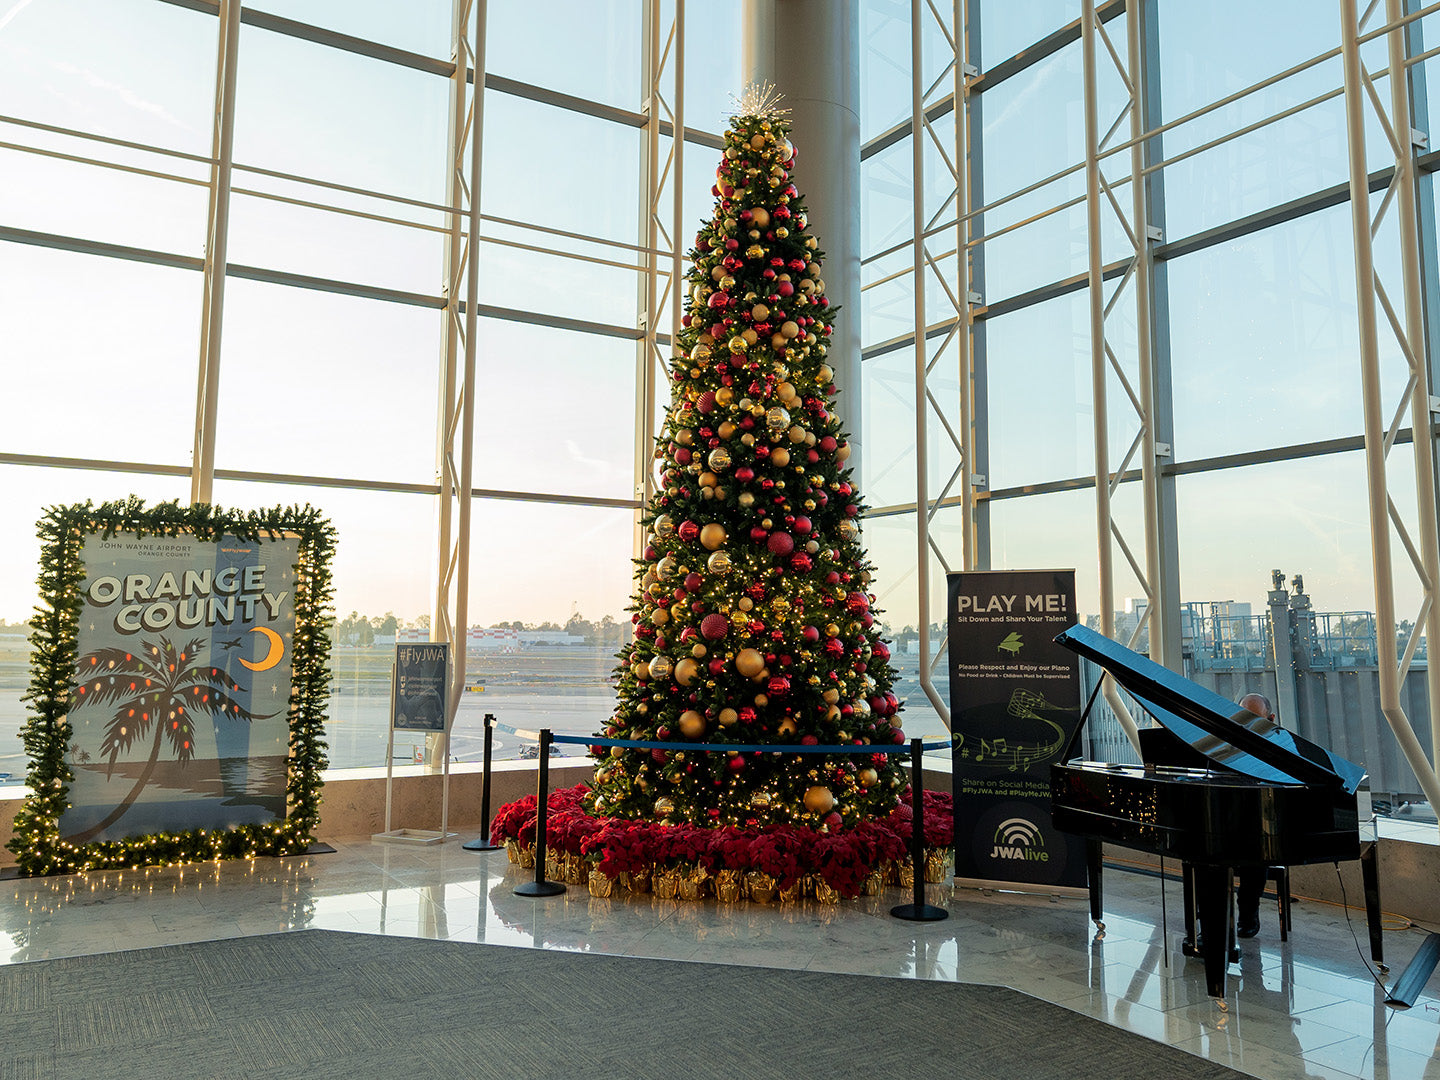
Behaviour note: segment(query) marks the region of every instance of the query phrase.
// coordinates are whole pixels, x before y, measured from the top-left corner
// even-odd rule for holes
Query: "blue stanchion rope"
[[[706,752],[848,754],[910,754],[911,750],[909,743],[886,745],[867,744],[859,746],[851,745],[760,744],[724,744],[639,740],[625,740],[591,736],[557,735],[551,734],[551,742],[591,746],[619,747],[638,749],[693,750]],[[491,726],[497,731],[536,741],[540,740],[540,733],[516,728],[495,721]],[[950,749],[950,740],[922,743],[922,751]]]

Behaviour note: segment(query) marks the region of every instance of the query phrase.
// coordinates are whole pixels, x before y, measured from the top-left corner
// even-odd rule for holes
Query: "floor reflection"
[[[1224,1008],[1205,993],[1202,963],[1180,954],[1180,930],[1161,921],[1176,910],[1155,877],[1113,871],[1106,876],[1106,933],[1095,935],[1085,900],[932,886],[926,900],[949,909],[950,919],[933,923],[908,923],[889,916],[890,907],[909,898],[896,890],[831,907],[810,902],[782,907],[593,897],[581,886],[549,899],[517,898],[512,890],[534,873],[509,867],[502,853],[467,853],[458,842],[418,848],[362,840],[334,842],[335,854],[0,882],[0,964],[311,928],[708,962],[1005,985],[1256,1076],[1383,1080],[1440,1080],[1440,987],[1432,983],[1410,1011],[1392,1011],[1361,957],[1368,952],[1340,907],[1299,900],[1289,942],[1281,944],[1272,919],[1230,968]],[[1395,978],[1422,942],[1427,927],[1387,931],[1385,945]]]

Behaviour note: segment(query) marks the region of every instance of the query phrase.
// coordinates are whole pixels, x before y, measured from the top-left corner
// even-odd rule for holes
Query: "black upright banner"
[[[950,703],[952,717],[956,879],[978,883],[1068,889],[1086,887],[1084,840],[1053,829],[1050,812],[1050,765],[1060,759],[1080,719],[1081,698],[1078,656],[1053,642],[1053,637],[1076,622],[1074,570],[1011,570],[957,572],[947,575]]]

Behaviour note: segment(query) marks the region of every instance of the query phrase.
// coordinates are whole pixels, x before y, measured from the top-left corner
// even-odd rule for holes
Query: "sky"
[[[191,455],[202,280],[198,272],[0,242],[0,452],[141,463],[180,471]],[[227,285],[216,464],[225,469],[416,485],[434,483],[441,321],[437,311],[232,278]],[[1186,461],[1358,434],[1360,421],[1349,212],[1342,206],[1169,263],[1176,460]],[[0,100],[5,114],[199,155],[209,153],[216,20],[158,0],[0,0]],[[247,26],[241,32],[235,160],[428,202],[444,200],[447,81]],[[634,342],[495,320],[482,321],[475,486],[614,502],[634,496]],[[1183,599],[1262,601],[1273,568],[1303,574],[1319,610],[1374,609],[1361,456],[1350,453],[1185,477],[1176,482]],[[638,131],[504,94],[486,95],[481,199],[485,213],[631,244],[638,234]],[[476,502],[470,608],[473,623],[621,615],[631,588],[629,509],[487,499]],[[990,485],[1008,488],[1081,476],[1094,467],[1086,297],[1081,292],[989,321]],[[415,222],[406,228],[236,194],[229,245],[230,261],[438,296],[442,250],[438,211],[323,191],[319,197]],[[205,242],[205,187],[0,149],[0,224],[200,257]],[[337,607],[412,619],[432,609],[434,500],[416,494],[222,480],[215,501],[240,506],[311,501],[327,508],[341,530]],[[1167,240],[1204,229],[1344,179],[1343,114],[1335,101],[1166,169]],[[633,111],[640,107],[639,1],[490,4],[489,70]],[[1240,7],[1254,32],[1236,42],[1212,9],[1166,0],[1159,4],[1164,116],[1171,118],[1335,45],[1339,25],[1294,17],[1300,2]],[[556,252],[481,245],[482,302],[612,325],[634,326],[639,283],[635,271],[560,257],[571,250],[625,264],[628,249],[495,226],[491,234]],[[992,198],[1064,168],[1083,152],[1077,44],[983,98],[984,190]],[[43,505],[139,493],[149,499],[187,498],[184,477],[0,464],[0,619],[24,619],[33,601],[34,523]],[[1076,566],[1083,612],[1098,607],[1093,493],[1071,492],[994,502],[992,566]],[[862,492],[879,508],[914,500],[913,353],[901,349],[864,364]],[[449,55],[449,4],[440,0],[265,0],[249,6],[442,59]],[[1083,206],[986,244],[987,302],[1085,270]],[[740,80],[738,6],[688,4],[686,123],[718,132]],[[909,114],[907,3],[862,0],[862,136],[871,137]],[[863,246],[875,251],[910,233],[908,141],[864,164]],[[895,627],[915,620],[914,522],[877,517],[866,531],[882,606]],[[1172,153],[1338,84],[1335,61],[1165,137]],[[1077,16],[1078,2],[980,3],[987,64]],[[1,138],[204,180],[205,166],[0,123]],[[871,288],[842,318],[860,318],[866,343],[909,331],[913,286],[902,278]],[[715,151],[686,147],[684,245],[707,212]],[[994,229],[1084,190],[1078,173],[989,216]],[[1119,462],[1134,430],[1112,378],[1111,462]],[[238,170],[235,186],[315,199],[316,190]],[[1123,363],[1134,365],[1134,322],[1123,303],[1109,328]],[[953,366],[941,363],[932,388],[953,423],[959,393]],[[1398,261],[1391,225],[1377,239],[1379,271],[1398,294]],[[1382,362],[1390,395],[1404,382],[1400,351],[1387,341]],[[957,462],[938,434],[931,447],[937,489]],[[958,567],[958,529],[943,513],[934,528]],[[1130,490],[1117,495],[1117,516],[1137,529],[1139,504]],[[1395,465],[1396,502],[1414,507],[1407,466]],[[908,264],[908,250],[866,269],[872,281]],[[1117,596],[1141,594],[1117,552]],[[1104,257],[1116,257],[1123,233],[1106,223]],[[1401,583],[1401,618],[1418,600],[1411,578]],[[1121,84],[1105,72],[1101,97],[1113,109]],[[937,612],[945,567],[931,569]]]

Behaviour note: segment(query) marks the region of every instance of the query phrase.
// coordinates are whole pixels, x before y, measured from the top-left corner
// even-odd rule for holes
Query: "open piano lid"
[[[1054,641],[1101,666],[1156,720],[1178,738],[1221,766],[1266,782],[1337,786],[1353,794],[1367,774],[1363,768],[1278,726],[1273,720],[1261,717],[1092,630],[1077,624],[1057,636]]]

